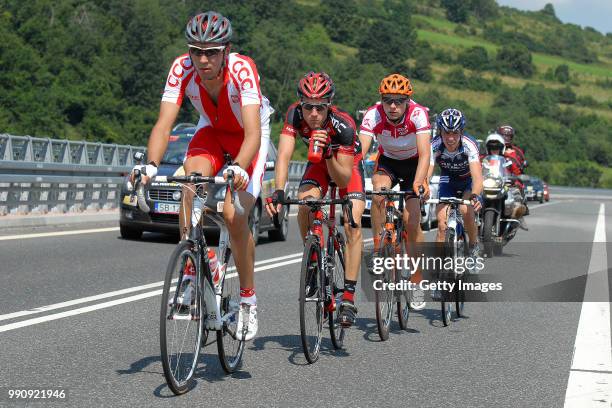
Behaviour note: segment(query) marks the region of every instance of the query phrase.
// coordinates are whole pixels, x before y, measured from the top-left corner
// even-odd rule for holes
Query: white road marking
[[[24,234],[20,235],[16,235],[0,236],[0,241],[8,240],[25,239],[45,237],[51,237],[82,234],[104,232],[118,231],[120,227],[111,227],[109,228],[90,229],[65,231],[42,233]]]
[[[565,398],[564,408],[603,407],[609,408],[612,400],[612,364],[610,318],[610,302],[599,301],[595,302],[588,300],[601,299],[609,299],[608,286],[605,216],[605,207],[603,202],[600,206],[595,232],[584,297],[575,341],[573,358]]]
[[[50,321],[111,307],[122,304],[160,295],[163,290],[156,290],[97,304],[40,317],[29,319],[0,326],[0,332],[8,331]],[[29,310],[0,315],[0,320],[6,320],[33,314],[40,313],[82,303],[93,301],[155,287],[159,287],[163,285],[163,281],[153,283],[78,299]],[[262,260],[255,263],[255,272],[263,271],[301,262],[303,252],[298,252],[291,254],[274,258]],[[232,278],[237,276],[236,272],[227,274],[227,278]],[[371,239],[364,239],[364,243],[373,240]],[[288,259],[281,262],[274,262],[284,259]],[[235,270],[235,268],[231,268],[227,271]],[[263,266],[257,265],[268,264]]]

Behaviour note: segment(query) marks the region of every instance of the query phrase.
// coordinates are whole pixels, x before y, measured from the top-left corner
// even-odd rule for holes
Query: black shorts
[[[416,174],[418,163],[418,158],[401,160],[392,159],[383,155],[379,155],[376,162],[374,173],[380,173],[388,175],[391,179],[392,184],[391,189],[402,179],[400,186],[401,191],[413,191],[413,185]],[[415,197],[417,196],[413,193],[410,195],[406,194],[406,198]]]

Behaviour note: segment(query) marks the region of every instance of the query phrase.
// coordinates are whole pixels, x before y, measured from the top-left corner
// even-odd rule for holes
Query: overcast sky
[[[512,7],[523,10],[541,10],[546,3],[551,3],[554,7],[557,17],[562,21],[566,23],[572,23],[584,26],[590,26],[603,33],[612,32],[612,0],[497,0],[498,4]]]

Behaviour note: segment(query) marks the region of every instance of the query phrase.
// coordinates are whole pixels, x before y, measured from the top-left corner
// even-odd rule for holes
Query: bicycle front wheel
[[[197,365],[203,334],[203,312],[204,307],[202,298],[199,265],[199,256],[194,250],[194,243],[190,241],[181,241],[177,246],[171,256],[166,273],[162,295],[160,318],[160,344],[162,365],[167,384],[174,394],[179,395],[185,393],[189,388]]]
[[[385,268],[382,274],[378,276],[378,279],[382,280],[381,286],[381,290],[375,290],[376,317],[378,333],[382,341],[386,341],[389,336],[389,328],[391,323],[392,317],[394,298],[394,291],[389,289],[389,285],[396,283],[396,271],[395,265],[391,268]],[[385,259],[390,258],[394,259],[395,255],[395,245],[391,242],[385,242],[382,247],[378,255]]]
[[[408,321],[410,314],[410,306],[411,294],[410,290],[396,290],[396,305],[399,325],[402,330],[408,330]],[[410,270],[402,269],[396,271],[396,283],[406,284],[411,278]],[[405,243],[403,240],[398,243],[398,252],[402,260],[406,252],[405,249]],[[398,231],[398,237],[401,235]]]
[[[452,294],[444,290],[441,294],[442,298],[441,305],[441,312],[442,322],[444,326],[450,325],[452,318],[452,307],[453,303],[452,298]],[[447,229],[445,235],[444,250],[445,254],[445,258],[451,258],[455,260],[457,256],[457,247],[456,232],[451,229]],[[454,268],[450,270],[443,270],[441,278],[446,281],[455,281],[455,273]]]
[[[311,364],[317,361],[319,356],[322,337],[322,330],[324,318],[324,307],[323,284],[321,265],[321,250],[320,245],[315,236],[309,236],[305,244],[300,277],[300,289],[299,298],[301,339],[306,360]]]
[[[240,286],[238,277],[234,267],[233,258],[228,247],[226,255],[226,269],[229,273],[226,274],[223,282],[221,303],[220,308],[223,324],[222,329],[217,332],[217,343],[220,362],[225,372],[229,374],[235,371],[240,364],[245,346],[245,341],[237,339],[236,335],[238,320],[238,314],[240,311]]]
[[[343,236],[339,232],[336,236],[335,245],[327,246],[333,248],[334,260],[335,268],[330,270],[329,275],[332,296],[334,297],[334,305],[328,308],[328,314],[329,326],[332,343],[335,349],[342,349],[346,330],[338,322],[338,316],[344,290],[345,270],[345,258],[344,254],[346,249]]]

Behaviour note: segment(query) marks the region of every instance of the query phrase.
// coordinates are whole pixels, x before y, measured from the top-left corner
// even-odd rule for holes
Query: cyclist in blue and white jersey
[[[477,142],[469,136],[463,134],[466,122],[465,117],[462,112],[457,109],[450,108],[445,110],[438,115],[437,122],[439,133],[432,141],[432,151],[428,176],[431,177],[435,164],[439,165],[441,170],[439,188],[439,197],[461,197],[472,201],[473,206],[469,208],[464,205],[460,205],[460,210],[463,215],[465,228],[470,242],[470,257],[479,257],[478,231],[475,221],[475,212],[480,211],[483,201],[481,194],[483,190],[483,182],[482,171],[479,158],[479,150]],[[444,242],[446,226],[446,210],[447,204],[439,204],[436,209],[438,224],[437,242]]]

